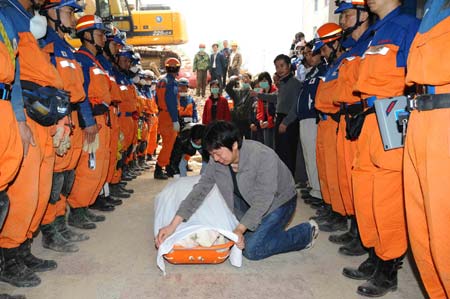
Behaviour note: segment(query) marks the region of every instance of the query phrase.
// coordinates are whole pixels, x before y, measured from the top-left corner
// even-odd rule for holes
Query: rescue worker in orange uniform
[[[85,15],[78,20],[76,26],[76,33],[83,44],[75,54],[76,60],[81,64],[84,77],[84,90],[86,94],[85,100],[78,104],[79,124],[83,131],[83,150],[78,164],[75,171],[75,179],[72,190],[67,199],[70,206],[70,212],[68,220],[69,225],[83,229],[92,229],[96,228],[95,222],[105,221],[105,217],[91,212],[88,207],[94,204],[106,180],[109,162],[110,148],[110,124],[108,114],[111,97],[110,91],[111,85],[108,74],[95,56],[101,52],[106,42],[105,31],[107,30],[100,17],[92,15]]]
[[[7,193],[10,200],[10,207],[9,212],[0,235],[0,249],[6,265],[0,271],[0,280],[21,287],[37,286],[41,280],[35,273],[54,269],[58,266],[55,261],[39,259],[31,253],[31,247],[33,236],[38,228],[44,214],[50,195],[55,152],[52,142],[52,129],[57,120],[50,106],[45,106],[50,112],[46,115],[33,108],[35,103],[45,104],[41,92],[52,92],[51,102],[56,103],[56,95],[64,93],[56,89],[63,89],[63,83],[57,71],[50,62],[49,55],[40,49],[38,42],[45,35],[47,26],[45,17],[32,12],[39,10],[44,1],[16,0],[2,1],[2,11],[9,19],[18,33],[18,55],[20,63],[20,71],[21,89],[12,92],[24,93],[24,105],[27,109],[24,115],[20,108],[15,111],[21,133],[24,150],[24,158],[20,169],[13,183],[9,186]],[[31,18],[35,18],[33,22],[29,22]],[[66,101],[68,105],[68,98],[65,94]]]
[[[121,202],[114,198],[128,198],[133,191],[133,190],[126,189],[119,182],[121,181],[122,173],[122,169],[119,165],[119,162],[122,158],[122,152],[119,148],[120,137],[121,135],[123,140],[123,134],[120,129],[119,118],[120,112],[119,105],[122,101],[122,97],[119,86],[114,76],[114,68],[117,68],[117,55],[121,48],[125,46],[124,40],[125,36],[124,33],[120,32],[117,28],[113,27],[111,32],[106,33],[107,40],[102,54],[97,56],[99,61],[108,72],[111,83],[111,104],[109,108],[109,113],[111,124],[111,131],[110,148],[111,152],[107,178],[106,181],[109,186],[104,186],[104,195],[108,204],[117,205]]]
[[[178,84],[175,78],[179,71],[181,64],[179,60],[175,58],[170,58],[165,61],[165,68],[167,72],[166,76],[159,80],[156,89],[156,100],[158,104],[159,110],[158,122],[160,134],[162,138],[162,147],[159,153],[155,168],[154,177],[156,179],[169,179],[163,168],[169,165],[171,153],[178,133],[180,130],[180,125],[178,119]]]
[[[17,34],[13,25],[3,13],[0,6],[0,65],[2,65],[2,71],[0,74],[0,125],[2,129],[0,133],[0,167],[2,171],[0,173],[0,232],[8,213],[9,201],[7,191],[8,185],[12,182],[20,167],[23,156],[23,149],[17,121],[15,114],[13,109],[18,109],[18,114],[22,115],[22,120],[26,120],[23,114],[23,102],[20,93],[16,93],[12,96],[12,89],[21,89],[20,84],[20,74],[19,61],[17,58]],[[6,266],[3,255],[3,251],[0,254],[0,274]],[[14,298],[6,294],[0,294],[0,297],[9,298]]]
[[[57,154],[53,174],[52,189],[47,209],[41,224],[42,240],[42,247],[61,252],[77,252],[79,247],[72,243],[89,239],[86,235],[73,231],[66,226],[65,212],[66,208],[66,202],[65,197],[61,195],[63,189],[71,189],[74,177],[74,169],[81,155],[82,141],[82,132],[78,124],[78,115],[76,110],[72,110],[70,124],[63,124],[62,134],[71,133],[69,138],[64,135],[57,150]],[[64,89],[70,92],[72,106],[85,99],[85,93],[83,87],[83,75],[81,67],[75,59],[71,48],[65,40],[64,35],[75,30],[76,21],[74,16],[76,12],[82,11],[82,7],[74,0],[51,0],[46,2],[45,7],[52,7],[46,11],[49,26],[45,40],[46,45],[44,49],[51,49],[54,54],[51,60],[58,71],[63,81]],[[61,146],[71,146],[65,154]],[[65,145],[68,139],[69,144]]]
[[[337,166],[339,187],[345,210],[346,216],[350,218],[350,230],[343,234],[330,236],[329,240],[334,243],[344,245],[339,248],[339,253],[346,255],[355,256],[363,255],[367,252],[361,243],[354,211],[352,186],[351,175],[351,169],[356,149],[356,139],[347,139],[346,128],[347,123],[346,119],[363,111],[360,98],[358,94],[353,94],[353,86],[357,79],[357,72],[362,54],[367,48],[372,32],[368,30],[371,20],[367,7],[364,0],[341,0],[335,13],[341,14],[340,21],[344,31],[344,35],[346,39],[352,39],[355,43],[348,51],[339,68],[338,87],[333,100],[335,105],[341,107],[341,112],[337,137]],[[360,273],[356,270],[346,268],[343,274],[353,279],[353,276],[360,277]]]
[[[313,51],[315,52],[320,51],[321,54],[328,63],[328,69],[324,77],[320,82],[317,91],[315,101],[315,107],[319,112],[320,120],[318,126],[316,155],[319,179],[324,202],[331,205],[329,212],[320,216],[315,219],[319,224],[319,228],[324,231],[330,232],[347,228],[347,222],[345,210],[343,205],[338,183],[336,147],[336,135],[339,118],[339,107],[333,104],[333,96],[336,91],[340,64],[345,56],[341,44],[343,30],[340,26],[334,23],[326,23],[317,30],[317,34]]]
[[[150,107],[151,107],[150,111],[149,126],[149,135],[147,151],[147,161],[151,161],[153,159],[153,155],[157,147],[158,124],[158,112],[159,114],[158,106],[156,102],[156,89],[157,81],[154,79],[152,79],[150,88],[150,92],[149,99],[151,99]]]
[[[449,30],[450,26],[450,0],[431,0],[426,3],[424,16],[410,49],[407,64],[407,72],[406,81],[408,85],[416,84],[423,86],[422,95],[417,96],[409,121],[407,132],[404,156],[404,172],[405,204],[407,219],[409,239],[414,257],[429,298],[450,298],[450,261],[448,255],[450,248],[449,232],[450,204],[448,198],[450,191],[449,177],[450,167],[450,103],[450,62],[446,58],[450,44]]]
[[[385,151],[381,138],[376,115],[371,112],[375,101],[404,94],[405,87],[406,63],[410,46],[418,27],[419,22],[415,17],[400,13],[400,0],[372,0],[367,2],[371,12],[378,16],[379,20],[370,28],[373,32],[369,46],[361,57],[358,78],[354,86],[354,92],[359,93],[367,110],[364,123],[357,141],[357,147],[352,172],[352,177],[355,213],[362,242],[366,248],[374,248],[375,254],[372,258],[376,260],[366,272],[370,274],[367,282],[357,288],[358,294],[371,297],[380,296],[397,289],[397,272],[407,248],[406,222],[404,212],[403,185],[402,171],[403,149],[399,148]]]

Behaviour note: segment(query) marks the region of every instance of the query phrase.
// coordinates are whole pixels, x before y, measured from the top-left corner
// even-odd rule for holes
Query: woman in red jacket
[[[206,101],[205,104],[202,117],[202,123],[206,125],[216,120],[220,120],[231,121],[231,114],[228,105],[228,101],[220,94],[219,85],[219,80],[214,80],[210,82],[210,86],[211,94]]]
[[[274,143],[275,111],[275,104],[265,102],[259,99],[257,103],[257,113],[256,117],[260,124],[260,126],[263,130],[264,138],[264,144],[270,148],[274,148]],[[272,82],[272,78],[268,72],[263,72],[258,75],[257,85],[260,89],[260,93],[272,93],[278,90]],[[257,91],[256,87],[254,91]]]

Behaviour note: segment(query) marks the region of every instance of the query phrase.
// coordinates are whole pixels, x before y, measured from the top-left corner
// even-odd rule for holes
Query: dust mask
[[[30,20],[30,31],[35,38],[37,40],[38,40],[42,38],[46,35],[47,29],[47,20],[45,16],[40,15],[38,11],[36,9],[34,15]]]

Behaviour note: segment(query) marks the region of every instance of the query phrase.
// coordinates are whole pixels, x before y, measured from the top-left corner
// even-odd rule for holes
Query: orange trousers
[[[336,148],[336,135],[337,123],[328,116],[328,120],[321,120],[318,125],[316,158],[318,167],[319,180],[323,198],[326,203],[331,204],[333,211],[345,216],[345,209],[340,194],[338,183],[337,161]]]
[[[121,130],[124,136],[124,141],[123,139],[122,146],[123,150],[127,150],[133,143],[135,138],[136,133],[135,130],[135,126],[134,122],[135,122],[131,116],[125,116],[125,112],[122,112],[122,114],[119,119],[120,130]]]
[[[407,248],[406,228],[404,210],[402,171],[403,148],[385,151],[378,126],[376,116],[373,112],[366,117],[361,133],[357,141],[357,147],[352,174],[355,212],[361,238],[365,247],[374,247],[377,256],[384,260],[397,258],[404,254]]]
[[[23,149],[18,127],[10,101],[0,100],[0,128],[1,126],[0,135],[0,191],[4,191],[8,185],[14,178],[19,170],[20,165],[23,157]]]
[[[153,155],[157,147],[157,143],[158,125],[158,117],[151,117],[151,124],[149,124],[149,132],[147,150],[147,154],[149,155]]]
[[[112,183],[113,177],[116,170],[117,162],[117,155],[120,131],[119,118],[117,115],[116,107],[110,106],[110,120],[111,124],[110,137],[110,143],[109,147],[111,152],[110,155],[107,174],[106,182]]]
[[[351,172],[354,156],[356,149],[356,141],[351,141],[345,138],[346,134],[346,122],[345,117],[343,114],[340,119],[338,132],[337,137],[337,162],[338,180],[339,188],[341,196],[345,210],[346,215],[354,215],[353,193],[352,188]]]
[[[448,255],[450,251],[450,228],[449,224],[450,214],[450,182],[449,178],[450,168],[450,109],[439,109],[430,111],[413,111],[409,120],[404,159],[405,205],[408,223],[409,238],[413,254],[423,282],[430,298],[450,298],[450,260]]]
[[[158,155],[157,164],[162,167],[169,165],[171,153],[177,136],[177,132],[173,130],[173,125],[172,120],[168,112],[162,110],[159,115],[159,130],[162,140],[162,147]]]
[[[106,119],[105,115],[95,116],[97,124],[101,125],[99,132],[99,147],[95,153],[96,161],[96,165],[95,169],[88,168],[89,154],[83,151],[75,171],[75,180],[70,194],[67,201],[72,208],[87,207],[95,202],[96,199],[106,180],[109,165],[110,147],[110,129],[106,124]]]
[[[78,126],[74,125],[71,136],[70,135],[71,146],[67,153],[61,157],[57,155],[56,156],[54,168],[54,172],[62,172],[75,169],[81,155],[83,140],[82,129]],[[63,201],[61,194],[59,201],[56,204],[48,203],[44,216],[42,220],[42,224],[47,224],[51,223],[55,220],[57,216],[65,215],[66,206],[66,202],[65,197]],[[72,111],[71,115],[73,124],[78,124],[78,116],[77,111]],[[59,213],[61,215],[56,215]]]
[[[38,227],[42,219],[46,209],[50,194],[55,157],[55,153],[50,134],[50,127],[43,127],[27,117],[26,122],[30,128],[37,146],[30,146],[27,154],[24,158],[16,178],[7,191],[10,201],[10,209],[3,228],[0,234],[0,248],[14,248],[19,246],[27,239],[32,238]]]

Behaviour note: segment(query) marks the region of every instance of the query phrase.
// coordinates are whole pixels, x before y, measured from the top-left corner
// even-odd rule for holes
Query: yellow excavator
[[[172,10],[169,6],[159,5],[150,5],[138,7],[134,4],[129,4],[127,0],[85,0],[85,7],[84,14],[95,14],[105,19],[109,19],[116,28],[127,33],[127,44],[135,46],[154,46],[177,45],[186,43],[188,39],[184,17],[180,12]],[[79,39],[69,39],[69,43],[77,49],[80,45]]]

